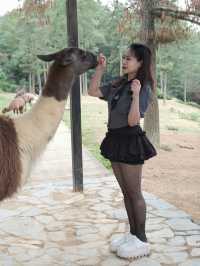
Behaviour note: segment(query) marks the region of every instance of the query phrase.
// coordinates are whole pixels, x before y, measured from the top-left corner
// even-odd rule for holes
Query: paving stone
[[[103,260],[103,263],[102,261],[101,266],[109,266],[113,265],[114,266],[123,266],[127,265],[127,261],[120,258],[114,257],[108,257],[107,259]]]
[[[157,237],[155,238],[162,237],[160,238],[165,237],[169,238],[172,237],[170,238],[174,237],[174,234],[172,230],[168,228],[164,228],[164,229],[158,231],[154,231],[150,233],[148,232],[146,233],[148,238],[155,237],[153,238]]]
[[[159,224],[164,222],[165,221],[167,220],[165,218],[161,218],[159,217],[157,218],[149,218],[146,222],[147,226],[149,223],[150,225],[153,224]]]
[[[1,254],[0,255],[0,266],[20,266],[20,263],[16,262],[16,260],[12,257],[7,255]]]
[[[107,214],[110,215],[111,218],[119,220],[127,220],[128,218],[127,214],[125,209],[124,208],[122,209],[111,210],[113,211]]]
[[[151,245],[151,250],[156,251],[154,252],[164,253],[173,252],[177,252],[185,250],[187,250],[187,247],[185,246],[169,246],[165,244],[153,244],[155,245]]]
[[[12,217],[18,215],[18,212],[15,210],[16,211],[12,210],[0,209],[0,221],[6,219],[4,218]]]
[[[1,230],[8,233],[9,234],[16,235],[14,236],[19,237],[27,239],[42,240],[46,240],[46,233],[44,230],[43,226],[36,221],[32,218],[28,217],[16,217],[12,219],[11,218],[7,219],[3,222],[0,222],[0,226]]]
[[[107,204],[101,203],[100,204],[96,204],[95,206],[90,207],[90,209],[96,211],[101,211],[110,210],[113,208]]]
[[[191,216],[183,211],[179,210],[170,210],[166,209],[168,210],[159,210],[151,211],[152,213],[157,215],[158,216],[164,217],[167,218],[186,218],[191,217]]]
[[[41,223],[43,224],[47,224],[47,226],[50,222],[51,223],[55,221],[53,217],[49,215],[40,215],[36,217],[36,220]]]
[[[189,235],[187,236],[192,235],[200,235],[200,230],[197,231],[193,230],[191,231],[186,231],[186,235]]]
[[[159,210],[173,209],[175,210],[176,208],[172,205],[163,200],[159,199],[148,199],[147,198],[146,203],[155,208]]]
[[[200,226],[193,223],[191,220],[187,219],[182,219],[176,218],[178,219],[169,219],[167,222],[172,229],[175,230],[179,231],[180,229],[180,231],[187,230],[195,230],[200,229]]]
[[[186,238],[188,245],[198,247],[200,247],[200,235],[193,235],[195,236],[190,236],[186,237]]]
[[[193,248],[191,252],[191,256],[196,256],[200,257],[200,248]]]
[[[8,250],[9,254],[13,256],[16,260],[22,262],[26,262],[38,257],[44,254],[44,249],[39,248],[41,247],[32,246],[22,245],[19,247],[12,247],[8,248]]]
[[[152,243],[167,243],[167,240],[166,239],[161,237],[157,237],[151,236],[152,237],[147,237],[149,242]]]
[[[180,263],[185,261],[188,257],[188,253],[186,252],[172,252],[168,253],[165,253],[161,254],[157,253],[153,253],[150,257],[155,260],[159,262],[164,264],[171,265],[176,263]]]
[[[59,231],[57,232],[49,232],[48,235],[48,239],[51,241],[56,241],[54,242],[62,241],[66,241],[66,237],[64,233],[65,232]]]
[[[161,265],[160,263],[156,261],[151,259],[152,258],[141,258],[143,259],[138,259],[138,260],[133,262],[128,265],[130,266],[161,266]]]
[[[168,226],[164,224],[164,226],[161,222],[161,224],[150,224],[146,223],[146,229],[147,233],[149,231],[155,231],[160,230],[164,228],[168,228]]]
[[[191,259],[184,262],[179,265],[180,266],[199,266],[200,264],[200,258],[198,259]]]
[[[98,264],[101,260],[101,258],[99,257],[92,257],[94,258],[90,258],[83,260],[81,260],[77,261],[77,264],[81,266],[84,266],[82,265],[87,266],[91,266],[98,265]]]
[[[186,241],[185,241],[184,237],[180,236],[175,236],[174,238],[169,240],[168,244],[174,246],[181,246],[185,245]]]

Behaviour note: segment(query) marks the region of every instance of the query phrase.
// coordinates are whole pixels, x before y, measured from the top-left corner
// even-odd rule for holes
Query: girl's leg
[[[133,165],[122,163],[120,163],[120,167],[123,178],[122,177],[123,182],[122,186],[125,187],[125,192],[131,203],[132,212],[134,217],[135,229],[135,234],[141,241],[146,242],[147,242],[147,238],[145,233],[146,211],[146,204],[141,191],[142,166],[142,164],[140,165]]]
[[[134,214],[132,208],[131,201],[128,196],[126,192],[125,183],[123,179],[123,177],[121,169],[120,164],[116,162],[111,162],[111,165],[115,176],[117,180],[123,194],[124,198],[124,202],[127,213],[130,226],[130,230],[131,234],[135,234],[134,218]]]

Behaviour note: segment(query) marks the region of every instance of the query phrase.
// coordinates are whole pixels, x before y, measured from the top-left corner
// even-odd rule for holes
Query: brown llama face
[[[74,73],[78,75],[82,74],[88,70],[96,67],[98,63],[97,58],[93,53],[77,48],[66,48],[58,52],[53,54],[43,55],[38,55],[38,58],[44,61],[53,61],[57,64],[63,67],[65,67],[69,66],[73,69]]]

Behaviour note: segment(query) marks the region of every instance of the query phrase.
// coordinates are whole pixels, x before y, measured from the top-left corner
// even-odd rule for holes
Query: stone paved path
[[[25,187],[14,197],[1,203],[0,208],[0,266],[59,266],[133,266],[163,266],[167,265],[192,266],[200,266],[200,225],[192,223],[189,215],[149,193],[144,193],[147,204],[147,236],[151,244],[151,253],[149,257],[131,261],[121,259],[109,251],[109,244],[110,240],[128,230],[127,219],[120,191],[115,179],[109,172],[84,149],[84,193],[73,193],[72,188],[70,132],[62,123],[56,135],[32,173],[31,178]]]

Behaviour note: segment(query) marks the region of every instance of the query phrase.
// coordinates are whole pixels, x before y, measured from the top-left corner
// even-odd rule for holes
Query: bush
[[[157,88],[157,95],[158,99],[163,99],[164,98],[164,94],[162,93],[160,88]],[[172,98],[171,96],[167,95],[166,99],[169,100],[173,99]]]
[[[168,125],[166,126],[167,130],[178,131],[178,128],[174,126],[170,126]]]
[[[163,99],[163,93],[162,93],[160,88],[157,88],[157,95],[158,99]]]
[[[17,88],[17,85],[13,84],[12,84],[9,82],[4,80],[0,80],[0,90],[6,92],[15,92]]]

